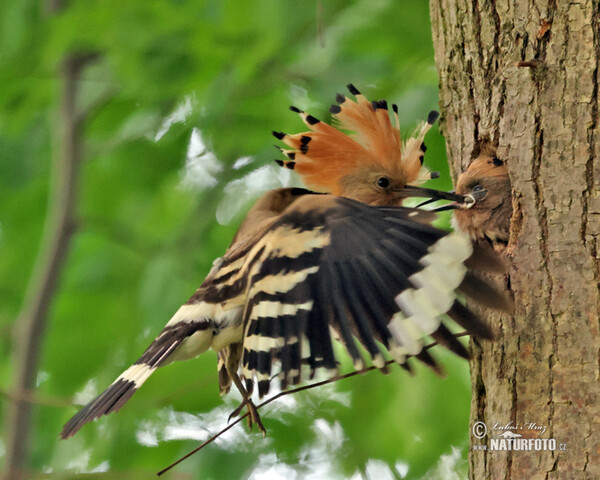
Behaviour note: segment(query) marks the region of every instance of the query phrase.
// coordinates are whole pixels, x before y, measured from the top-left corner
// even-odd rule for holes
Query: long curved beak
[[[403,197],[419,197],[428,198],[432,201],[439,200],[447,200],[455,202],[459,204],[469,204],[474,202],[473,196],[465,196],[457,194],[453,192],[446,192],[428,188],[410,185],[407,185],[401,189],[393,190]]]
[[[416,206],[416,208],[420,208],[426,205],[428,205],[437,201],[437,199],[433,199],[431,198],[429,199],[424,201],[420,203]],[[453,190],[448,193],[455,194],[455,190]]]

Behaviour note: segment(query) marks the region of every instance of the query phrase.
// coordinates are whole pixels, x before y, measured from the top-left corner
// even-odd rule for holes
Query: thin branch
[[[81,123],[77,121],[77,76],[86,63],[96,57],[72,55],[63,62],[60,72],[63,82],[61,109],[61,122],[60,151],[54,157],[47,216],[41,245],[27,290],[22,308],[17,318],[13,351],[13,363],[15,367],[14,398],[9,404],[6,414],[6,460],[2,476],[3,480],[15,480],[23,477],[29,454],[32,403],[22,397],[34,390],[39,364],[39,355],[45,331],[48,310],[58,286],[60,274],[64,265],[73,235],[76,229],[75,210],[81,153],[81,143],[79,134]]]
[[[339,376],[293,389],[282,391],[258,405],[257,410],[284,396],[315,388],[368,372],[380,369],[377,367],[371,366],[359,371],[355,371]],[[212,436],[199,446],[156,474],[160,476],[167,472],[217,439],[240,422],[250,414],[247,412],[243,415],[238,417],[235,421],[224,428],[216,434]],[[423,351],[435,347],[439,342],[433,342],[423,347]],[[457,338],[469,335],[466,331],[453,335]],[[393,360],[389,360],[384,364],[387,366],[397,363]],[[414,356],[415,355],[407,355],[407,359]]]

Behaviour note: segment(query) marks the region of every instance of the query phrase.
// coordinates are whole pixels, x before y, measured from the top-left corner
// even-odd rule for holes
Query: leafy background
[[[35,478],[149,478],[225,425],[239,397],[219,398],[214,353],[158,371],[122,411],[93,423],[69,441],[58,441],[58,432],[80,404],[101,391],[142,352],[182,302],[188,298],[209,271],[212,261],[223,253],[245,211],[261,191],[298,181],[272,163],[277,156],[270,130],[302,131],[302,123],[286,106],[294,104],[326,120],[328,106],[349,81],[371,98],[384,98],[399,104],[402,125],[409,130],[437,105],[437,77],[434,65],[427,3],[404,0],[251,1],[217,0],[142,1],[90,0],[60,6],[32,0],[0,2],[0,373],[3,407],[9,402],[13,375],[13,332],[40,245],[50,196],[51,160],[60,150],[62,85],[58,71],[60,63],[73,52],[98,52],[99,58],[83,71],[77,84],[79,108],[89,115],[81,134],[84,153],[76,212],[79,224],[48,315],[34,404],[31,470]],[[269,436],[265,439],[240,425],[165,476],[172,479],[299,478],[455,478],[464,477],[470,395],[467,364],[436,348],[434,352],[449,372],[443,380],[419,365],[413,378],[397,367],[387,376],[374,372],[281,399],[262,410]],[[443,174],[434,187],[451,188],[442,139],[436,127],[428,136],[427,165]]]

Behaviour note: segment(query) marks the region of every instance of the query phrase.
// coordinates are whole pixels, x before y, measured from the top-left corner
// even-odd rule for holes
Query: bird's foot
[[[251,431],[255,423],[258,429],[262,433],[264,438],[266,435],[266,430],[261,420],[260,416],[256,407],[251,399],[244,399],[240,405],[229,415],[228,421],[235,417],[240,415],[245,405],[248,411],[248,427]]]

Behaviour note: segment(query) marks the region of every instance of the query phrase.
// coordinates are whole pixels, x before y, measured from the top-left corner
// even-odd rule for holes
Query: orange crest
[[[425,148],[423,142],[424,137],[439,115],[434,111],[430,112],[428,120],[421,125],[416,134],[403,145],[401,139],[397,105],[392,105],[395,126],[391,123],[387,102],[383,100],[370,102],[351,84],[347,88],[355,96],[356,101],[339,94],[335,97],[339,105],[332,105],[330,111],[340,129],[322,122],[295,107],[289,108],[298,114],[311,131],[290,135],[279,132],[273,132],[274,136],[292,148],[291,150],[279,149],[287,156],[287,160],[275,160],[279,165],[297,171],[306,185],[317,190],[339,195],[342,178],[362,168],[380,169],[391,173],[395,177],[402,178],[406,185],[418,184],[432,177],[426,168],[422,166]],[[344,133],[339,129],[350,131],[351,135]]]

